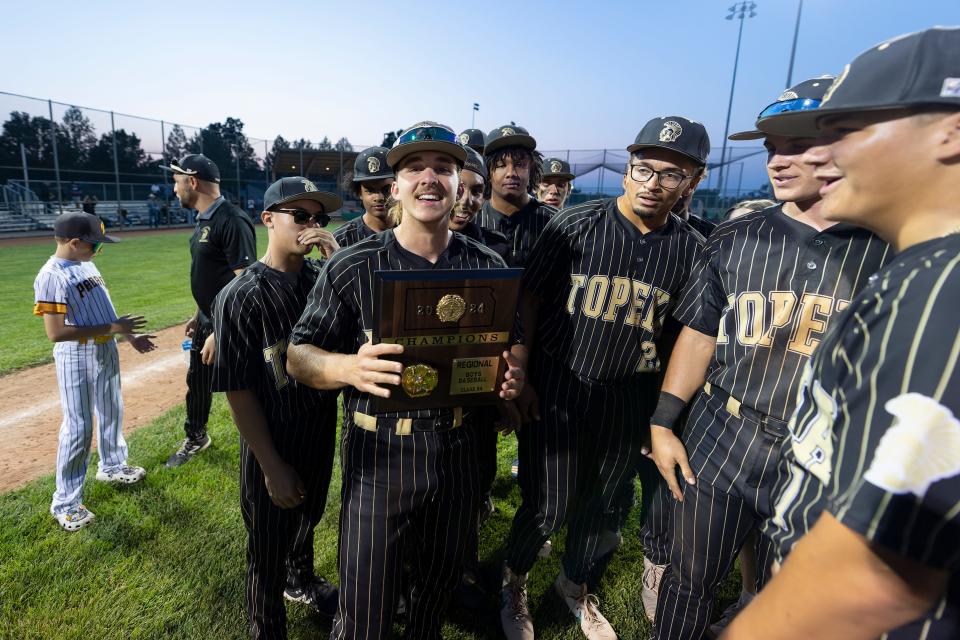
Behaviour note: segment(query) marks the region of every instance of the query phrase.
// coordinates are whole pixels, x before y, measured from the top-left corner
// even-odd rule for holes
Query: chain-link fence
[[[229,116],[222,122],[200,127],[0,92],[0,112],[4,117],[0,141],[0,234],[50,228],[56,216],[65,210],[83,209],[97,213],[110,226],[160,226],[192,223],[194,212],[182,209],[174,194],[171,174],[160,167],[188,153],[204,153],[220,167],[222,194],[255,216],[261,209],[264,190],[271,181],[284,175],[303,175],[315,181],[320,188],[340,193],[345,199],[344,216],[359,214],[359,206],[343,188],[343,177],[352,170],[354,158],[366,145],[352,145],[343,138],[335,144],[327,140],[305,148],[301,142],[270,141],[245,135],[242,122]],[[738,146],[729,151],[723,186],[718,180],[719,151],[711,155],[709,175],[701,184],[692,208],[697,212],[713,216],[742,197],[755,194],[765,181],[763,148]],[[623,150],[544,150],[544,156],[566,159],[577,177],[571,203],[619,192],[628,153]]]

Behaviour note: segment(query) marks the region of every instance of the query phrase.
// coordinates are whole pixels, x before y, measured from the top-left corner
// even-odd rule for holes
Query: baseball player
[[[827,219],[867,227],[892,244],[897,253],[834,321],[803,374],[789,438],[781,452],[780,476],[771,494],[776,509],[764,528],[786,560],[778,574],[729,628],[728,638],[808,638],[853,640],[875,638],[960,638],[960,420],[960,323],[957,318],[960,273],[960,28],[934,28],[884,41],[855,58],[832,85],[819,110],[786,117],[768,129],[778,135],[823,136],[823,143],[808,150],[805,157],[822,183],[822,213]]]
[[[716,227],[716,224],[704,218],[699,217],[690,211],[690,207],[692,200],[692,195],[683,198],[675,205],[674,212],[679,217],[686,221],[706,238],[708,238]]]
[[[482,156],[484,155],[485,141],[485,136],[482,130],[471,128],[465,130],[459,134],[458,139],[463,146],[468,147],[475,151]]]
[[[674,347],[652,423],[652,454],[675,499],[671,516],[672,543],[645,537],[645,606],[656,604],[654,619],[657,639],[700,639],[710,623],[715,589],[729,570],[744,541],[769,512],[769,492],[776,478],[776,452],[786,436],[786,421],[793,410],[802,368],[822,340],[830,323],[888,258],[888,245],[868,231],[824,220],[821,210],[820,184],[803,155],[815,139],[768,134],[763,129],[731,135],[734,140],[763,139],[768,153],[767,171],[776,198],[784,204],[720,224],[707,241],[696,276],[689,281],[678,306],[678,319],[685,325]],[[758,115],[758,128],[792,111],[815,109],[832,79],[816,77],[788,89]],[[741,604],[768,579],[769,544],[758,549],[756,585],[746,585]],[[674,432],[678,416],[692,399],[689,419],[680,439]],[[678,483],[675,467],[679,466],[685,482]]]
[[[332,470],[337,414],[336,393],[319,392],[289,378],[286,372],[286,348],[290,332],[303,311],[308,296],[320,272],[319,265],[306,257],[316,245],[327,258],[338,248],[332,234],[323,228],[330,220],[329,213],[341,207],[339,196],[318,190],[311,180],[292,176],[274,182],[265,193],[262,220],[269,233],[266,254],[223,288],[216,298],[213,315],[216,350],[212,388],[225,394],[241,437],[240,487],[242,515],[248,532],[246,598],[251,634],[256,638],[286,638],[284,598],[305,603],[315,611],[331,618],[336,610],[336,590],[326,581],[315,577],[313,569],[314,528],[323,514]]]
[[[462,193],[458,200],[458,206],[454,208],[449,221],[449,229],[460,233],[492,249],[506,260],[510,252],[510,246],[507,237],[498,231],[477,225],[474,221],[484,202],[484,192],[488,175],[483,157],[471,147],[465,147],[467,156],[461,175]]]
[[[542,174],[537,189],[537,199],[546,204],[558,210],[563,208],[572,190],[572,182],[575,176],[571,171],[569,163],[557,158],[545,158],[542,163]]]
[[[256,249],[254,229],[250,218],[238,207],[227,201],[220,193],[220,173],[216,164],[201,154],[189,154],[180,161],[161,168],[172,171],[175,191],[183,208],[200,210],[190,242],[191,259],[191,290],[197,305],[197,312],[186,324],[185,333],[192,341],[187,379],[185,439],[177,451],[168,458],[165,466],[173,468],[186,463],[195,455],[210,446],[211,441],[206,429],[212,399],[211,392],[212,365],[205,363],[203,350],[207,350],[206,361],[211,363],[213,347],[211,309],[215,297],[220,290],[255,259]]]
[[[358,154],[354,164],[354,171],[346,177],[349,189],[361,202],[364,209],[364,214],[342,225],[335,231],[334,236],[340,247],[347,247],[393,226],[387,208],[387,201],[394,178],[393,173],[386,161],[387,148],[381,147],[370,147]]]
[[[299,382],[324,390],[343,389],[346,409],[342,428],[349,431],[344,449],[339,565],[340,597],[331,638],[391,638],[402,556],[401,537],[412,547],[412,585],[406,639],[438,640],[447,602],[461,575],[467,538],[476,525],[479,498],[478,427],[460,408],[374,413],[375,397],[387,397],[400,383],[401,364],[387,358],[402,352],[402,345],[369,343],[368,337],[374,328],[373,271],[382,270],[425,269],[477,269],[503,267],[505,262],[491,250],[447,228],[460,188],[460,170],[467,155],[451,128],[432,122],[422,122],[404,131],[386,157],[397,178],[392,190],[398,226],[336,253],[322,271],[293,334],[288,354],[288,370]],[[522,388],[523,374],[515,357],[505,352],[510,368],[500,397],[511,401]]]
[[[140,354],[153,350],[152,336],[135,333],[147,323],[142,316],[117,316],[104,280],[92,260],[103,244],[117,242],[116,238],[104,234],[104,224],[94,215],[79,211],[62,213],[53,223],[57,249],[40,270],[34,282],[35,299],[34,314],[43,317],[46,335],[52,342],[63,416],[58,438],[56,485],[50,510],[64,531],[76,531],[90,524],[96,516],[82,504],[83,484],[90,453],[94,413],[97,419],[99,460],[96,480],[131,485],[145,478],[145,469],[127,465],[127,445],[122,434],[123,410],[118,352],[114,336],[121,333]]]
[[[555,209],[538,201],[530,195],[532,188],[540,182],[542,169],[542,156],[536,150],[536,141],[524,128],[513,125],[497,127],[487,134],[484,152],[484,159],[488,174],[486,192],[489,198],[483,205],[476,219],[479,226],[498,231],[507,237],[510,247],[507,262],[510,267],[524,267],[532,249]]]
[[[569,521],[569,531],[561,571],[554,586],[578,621],[587,639],[617,638],[614,630],[598,609],[596,598],[590,592],[602,578],[595,563],[609,545],[608,539],[619,540],[623,484],[639,473],[645,487],[654,487],[659,480],[655,467],[641,455],[641,444],[648,436],[642,426],[655,406],[660,360],[657,343],[665,318],[672,312],[704,238],[669,211],[679,197],[696,187],[710,147],[704,126],[684,118],[673,116],[649,120],[628,150],[630,154],[621,197],[592,201],[563,210],[551,219],[528,260],[521,303],[524,337],[530,353],[531,381],[520,404],[523,416],[543,422],[526,426],[518,432],[522,502],[513,520],[503,575],[501,619],[507,639],[533,639],[533,624],[526,597],[526,579],[545,540]]]

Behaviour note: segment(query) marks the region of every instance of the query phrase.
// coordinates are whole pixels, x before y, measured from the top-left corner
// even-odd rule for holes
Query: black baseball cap
[[[211,160],[202,154],[190,154],[185,156],[177,162],[171,162],[169,166],[161,166],[161,168],[176,173],[193,176],[199,180],[216,183],[220,183],[220,173],[216,164]]]
[[[458,139],[463,146],[469,147],[481,154],[484,154],[485,142],[485,138],[484,134],[481,130],[473,128],[465,130],[459,134]]]
[[[681,116],[666,116],[650,119],[636,137],[634,144],[627,147],[627,151],[632,153],[641,149],[651,147],[668,149],[679,153],[693,160],[699,164],[705,166],[710,150],[710,141],[705,127],[700,123]]]
[[[780,118],[784,114],[815,109],[819,107],[827,90],[835,78],[832,76],[827,75],[807,80],[786,90],[772,103],[763,109],[758,116],[756,122],[757,129],[735,133],[727,138],[734,141],[764,139],[767,134],[760,130],[760,123],[765,122],[772,118]]]
[[[323,208],[323,213],[329,213],[342,207],[342,200],[338,195],[330,192],[320,191],[313,182],[306,178],[299,176],[282,178],[271,184],[267,189],[264,195],[264,210],[271,210],[275,207],[296,200],[310,200],[320,203]]]
[[[464,146],[467,157],[462,169],[464,169],[472,171],[487,179],[488,175],[484,160],[478,151],[469,146]]]
[[[415,152],[424,151],[436,151],[449,154],[455,159],[458,165],[462,167],[466,159],[466,152],[464,147],[460,144],[456,133],[448,126],[431,121],[422,121],[404,130],[386,155],[387,163],[395,171],[403,158]]]
[[[119,242],[118,238],[105,234],[105,227],[100,218],[95,215],[80,211],[62,213],[54,220],[54,236],[66,239],[77,239],[94,244]]]
[[[569,180],[573,180],[576,176],[571,172],[571,168],[568,162],[557,158],[545,158],[542,163],[542,177],[545,178],[557,177]]]
[[[484,154],[489,155],[500,149],[508,147],[520,147],[528,149],[532,151],[536,149],[536,141],[525,128],[512,124],[495,128],[488,133],[485,139]]]
[[[960,31],[960,27],[934,27],[926,30],[899,36],[875,46],[857,56],[832,83],[817,110],[785,114],[774,121],[763,123],[762,130],[769,133],[792,136],[815,137],[819,135],[819,121],[828,116],[851,113],[892,110],[912,107],[941,106],[960,110]]]
[[[358,154],[354,164],[354,171],[352,181],[354,183],[394,177],[394,173],[387,163],[387,157],[388,149],[383,147],[376,146],[368,148]]]

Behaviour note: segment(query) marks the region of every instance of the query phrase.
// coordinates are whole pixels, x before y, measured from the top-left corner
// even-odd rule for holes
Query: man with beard
[[[364,214],[342,225],[335,231],[334,236],[341,248],[349,246],[393,226],[387,210],[387,201],[394,178],[393,172],[386,163],[387,148],[382,147],[371,147],[359,153],[355,161],[353,173],[347,177],[349,188],[360,201],[364,209]]]
[[[563,208],[572,190],[572,180],[576,176],[571,172],[569,162],[556,158],[545,158],[542,164],[542,176],[537,188],[537,198],[542,202],[559,210]]]
[[[345,407],[343,429],[348,431],[344,446],[339,562],[340,599],[331,639],[390,639],[404,546],[412,547],[410,609],[405,637],[414,640],[439,640],[446,604],[461,575],[467,538],[476,525],[479,490],[479,465],[467,463],[478,457],[479,425],[457,408],[376,412],[376,398],[400,392],[402,365],[389,357],[403,353],[403,345],[368,342],[374,327],[374,270],[503,268],[504,261],[489,249],[447,228],[460,188],[460,173],[467,154],[452,129],[433,122],[420,122],[402,133],[386,158],[397,177],[392,189],[397,226],[336,253],[325,267],[292,334],[287,368],[298,381],[321,390],[343,389]],[[512,401],[522,388],[523,372],[512,353],[503,353],[509,368],[499,397]]]
[[[833,316],[845,307],[889,256],[887,245],[870,232],[825,220],[814,166],[803,159],[815,139],[768,134],[762,129],[786,114],[818,107],[832,78],[813,78],[790,88],[759,113],[756,130],[731,135],[734,140],[762,139],[767,150],[767,172],[776,198],[784,204],[720,224],[705,245],[696,276],[691,279],[679,303],[678,317],[684,325],[669,362],[652,427],[652,455],[676,500],[671,507],[672,545],[645,537],[644,604],[649,609],[655,602],[656,637],[662,640],[700,639],[711,621],[714,593],[750,534],[770,512],[769,493],[776,479],[776,455],[786,436],[786,421],[794,409],[801,370],[821,341]],[[739,602],[744,606],[769,577],[769,544],[757,548],[755,582],[745,585]],[[679,414],[694,399],[683,435],[676,435]],[[678,483],[675,467],[679,466],[685,481]],[[666,564],[669,568],[657,595]]]
[[[780,473],[771,498],[776,508],[763,529],[785,559],[778,574],[728,629],[728,638],[855,640],[872,638],[955,639],[960,637],[960,420],[960,325],[957,314],[960,280],[960,28],[934,28],[888,40],[867,50],[846,66],[817,111],[788,114],[774,126],[762,127],[774,135],[821,136],[821,143],[808,149],[803,159],[814,166],[814,177],[821,181],[822,213],[828,220],[868,227],[898,252],[836,319],[802,375],[797,408],[789,424],[790,438],[780,452]]]
[[[591,592],[600,581],[605,564],[597,564],[609,547],[608,540],[620,537],[624,483],[640,473],[645,504],[659,480],[655,466],[641,455],[641,445],[648,439],[647,421],[655,405],[661,359],[657,344],[664,324],[695,263],[703,237],[670,212],[677,199],[696,188],[710,147],[704,126],[676,116],[649,120],[628,150],[630,154],[620,197],[591,201],[554,214],[531,254],[523,281],[521,317],[532,377],[518,405],[524,418],[542,423],[525,425],[518,433],[522,501],[512,525],[503,573],[501,621],[508,640],[530,640],[535,636],[526,596],[526,579],[545,540],[569,521],[569,532],[555,588],[590,640],[609,640],[617,637]]]
[[[210,446],[211,441],[206,429],[212,398],[211,387],[213,366],[205,363],[203,351],[207,350],[206,361],[211,362],[213,347],[211,309],[214,299],[224,286],[256,259],[256,242],[252,222],[243,210],[227,201],[220,194],[220,173],[217,165],[202,154],[192,154],[163,168],[173,173],[174,190],[183,208],[200,211],[190,243],[191,260],[191,290],[197,305],[197,312],[186,324],[185,333],[192,341],[187,379],[185,439],[177,451],[168,458],[165,466],[172,468],[186,463],[196,454]]]
[[[530,195],[531,187],[540,183],[542,168],[542,156],[536,150],[536,140],[523,128],[512,124],[494,129],[487,134],[484,159],[489,177],[486,192],[490,199],[484,203],[477,217],[477,225],[498,231],[507,237],[509,244],[507,262],[510,267],[524,267],[532,249],[555,209],[538,201]]]

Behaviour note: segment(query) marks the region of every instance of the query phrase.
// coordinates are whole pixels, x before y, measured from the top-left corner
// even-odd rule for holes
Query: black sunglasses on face
[[[326,227],[331,220],[330,216],[324,212],[313,214],[303,209],[292,209],[278,208],[271,211],[292,215],[295,223],[299,225],[306,225],[313,221],[317,223],[319,227]]]

